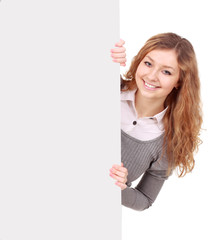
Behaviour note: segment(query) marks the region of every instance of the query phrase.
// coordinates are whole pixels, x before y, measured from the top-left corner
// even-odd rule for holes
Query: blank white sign
[[[121,233],[121,209],[120,190],[109,175],[109,168],[115,163],[120,163],[120,149],[119,66],[113,63],[110,56],[110,50],[119,39],[119,4],[118,0],[109,1],[101,0],[74,1],[70,0],[0,0],[0,164],[0,240],[69,240],[80,239],[119,240]]]

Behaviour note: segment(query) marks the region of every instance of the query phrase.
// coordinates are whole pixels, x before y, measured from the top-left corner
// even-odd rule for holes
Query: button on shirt
[[[137,139],[144,141],[151,140],[161,135],[164,131],[163,123],[162,121],[163,117],[165,114],[168,107],[166,109],[159,113],[153,116],[148,117],[138,118],[137,113],[135,106],[135,94],[137,90],[138,89],[134,90],[121,92],[121,129],[129,135]]]

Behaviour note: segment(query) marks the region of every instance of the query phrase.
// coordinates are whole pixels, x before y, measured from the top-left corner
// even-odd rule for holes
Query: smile
[[[148,83],[143,80],[144,84],[144,86],[148,89],[153,90],[159,87],[152,85]]]

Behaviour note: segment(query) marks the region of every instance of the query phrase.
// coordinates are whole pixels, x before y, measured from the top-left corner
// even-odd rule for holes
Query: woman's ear
[[[178,80],[178,81],[174,87],[176,89],[178,89],[180,85],[180,80]]]

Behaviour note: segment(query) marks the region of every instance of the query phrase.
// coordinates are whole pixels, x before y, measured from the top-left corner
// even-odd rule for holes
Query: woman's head
[[[137,87],[136,82],[136,73],[139,66],[144,59],[148,54],[154,50],[161,50],[173,52],[175,53],[179,69],[178,84],[168,96],[166,100],[165,105],[170,105],[171,101],[175,100],[177,96],[178,92],[180,92],[182,88],[184,92],[186,88],[191,88],[191,90],[194,85],[194,89],[198,89],[198,82],[199,84],[197,64],[195,53],[192,45],[187,39],[183,38],[176,34],[172,33],[163,33],[154,36],[147,40],[144,46],[140,50],[137,55],[133,59],[129,71],[125,74],[125,78],[131,81],[127,85],[128,89],[133,89]]]
[[[199,137],[202,121],[202,116],[200,96],[200,83],[196,58],[193,47],[187,39],[183,38],[176,34],[172,33],[164,33],[153,36],[149,39],[133,59],[129,71],[124,75],[126,79],[123,84],[124,90],[131,90],[138,87],[138,78],[143,80],[142,83],[147,82],[146,85],[153,82],[153,78],[149,79],[146,77],[139,75],[139,68],[143,64],[151,65],[144,58],[155,53],[170,53],[165,56],[173,56],[174,60],[164,64],[172,67],[175,66],[175,60],[176,60],[178,67],[178,73],[169,88],[166,95],[163,100],[164,107],[169,106],[163,119],[165,135],[164,149],[166,143],[167,154],[171,164],[174,167],[179,167],[181,177],[192,170],[194,166],[194,161],[193,154],[198,148],[201,141]],[[161,68],[160,76],[171,77],[166,75],[170,69],[165,68]],[[154,86],[161,84],[160,79],[157,74]],[[156,64],[164,63],[164,57],[160,57]],[[155,59],[155,54],[151,57]],[[153,86],[148,86],[149,88],[153,88]]]
[[[135,74],[135,80],[138,90],[138,96],[140,95],[154,103],[160,108],[158,109],[164,109],[164,103],[167,97],[174,88],[178,88],[179,82],[178,84],[180,74],[179,65],[177,61],[176,51],[172,49],[155,49],[146,54],[146,55],[139,64]]]

